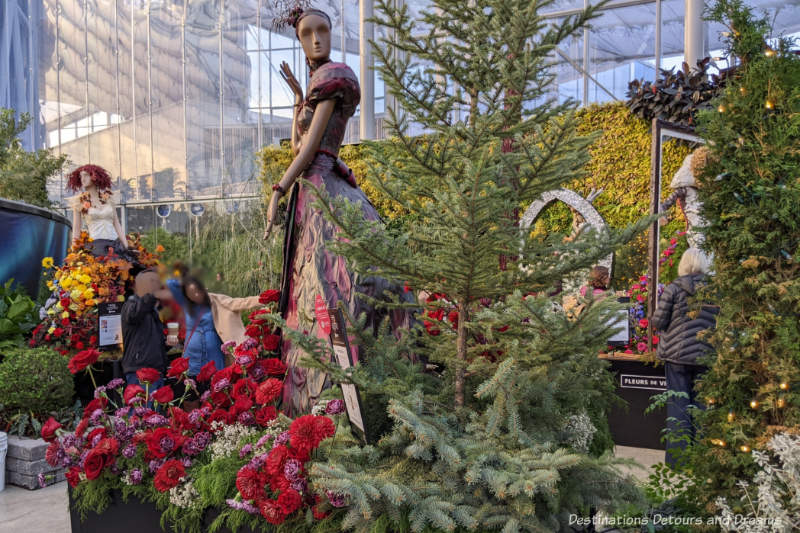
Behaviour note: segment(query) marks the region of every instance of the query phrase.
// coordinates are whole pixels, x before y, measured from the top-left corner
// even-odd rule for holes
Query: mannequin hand
[[[292,72],[290,67],[285,61],[281,63],[279,72],[294,93],[297,100],[302,101],[303,99],[303,91],[298,81]]]
[[[275,223],[277,217],[278,205],[281,195],[280,191],[274,191],[271,197],[267,213],[267,223],[263,239],[267,240],[271,233],[273,227]]]
[[[668,219],[667,218],[662,216],[658,220],[660,226],[664,226],[668,223]]]
[[[127,238],[125,238],[120,241],[123,248],[127,250],[129,249],[129,244]]]

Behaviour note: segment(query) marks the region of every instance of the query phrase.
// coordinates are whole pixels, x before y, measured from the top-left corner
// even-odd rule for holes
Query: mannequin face
[[[84,170],[85,171],[81,171],[80,176],[81,180],[81,184],[84,189],[88,189],[93,186],[93,182],[91,177],[89,173],[88,172]]]
[[[203,292],[196,284],[190,282],[185,288],[186,296],[193,302],[197,304],[202,304],[205,300],[205,296]]]
[[[326,59],[330,56],[331,42],[331,29],[326,19],[318,15],[311,14],[301,19],[297,29],[297,34],[307,58],[312,61],[317,61]]]

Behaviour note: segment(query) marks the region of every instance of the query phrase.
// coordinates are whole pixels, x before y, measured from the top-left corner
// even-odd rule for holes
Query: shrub
[[[21,411],[44,413],[71,405],[74,389],[73,377],[68,368],[68,359],[48,348],[13,348],[6,350],[4,359],[0,366],[0,400],[5,410],[10,412]]]
[[[22,287],[14,284],[14,280],[10,279],[4,285],[0,286],[0,347],[18,345],[24,342],[24,338],[35,326],[38,322],[38,317],[36,311],[36,304],[28,296]]]

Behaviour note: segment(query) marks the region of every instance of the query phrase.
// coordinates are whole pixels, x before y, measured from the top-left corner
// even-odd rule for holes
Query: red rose
[[[269,378],[261,384],[257,389],[255,397],[257,403],[262,405],[270,403],[279,397],[281,393],[283,384],[282,381],[275,378]]]
[[[269,499],[262,500],[259,505],[259,509],[263,517],[270,523],[276,525],[282,524],[285,520],[286,516],[282,512],[276,501]]]
[[[164,404],[171,402],[174,398],[174,394],[172,390],[171,386],[163,386],[156,391],[151,395],[152,399],[159,403]]]
[[[441,333],[439,329],[435,327],[433,323],[429,321],[424,319],[423,322],[425,328],[428,334],[432,335],[433,336],[437,336]]]
[[[289,515],[299,509],[302,503],[302,499],[299,493],[293,489],[289,489],[282,492],[278,498],[277,504],[281,509],[284,514]]]
[[[179,460],[173,459],[167,461],[158,470],[155,475],[154,482],[155,488],[160,492],[164,492],[178,485],[180,481],[186,474],[184,466]]]
[[[140,386],[135,384],[129,384],[125,389],[123,393],[123,399],[126,405],[130,405],[134,403],[138,403],[144,400],[145,393],[144,389]]]
[[[267,351],[276,351],[280,343],[281,337],[278,335],[270,334],[264,336],[262,342],[263,347]]]
[[[247,337],[257,338],[261,336],[262,332],[260,327],[256,325],[251,324],[246,327],[245,331],[245,335],[249,336]]]
[[[238,398],[243,396],[250,398],[259,386],[251,379],[247,378],[237,381],[233,388],[233,397]]]
[[[444,310],[443,308],[439,308],[437,309],[428,311],[427,314],[430,318],[441,321],[443,319],[444,315]]]
[[[147,434],[145,441],[148,449],[151,454],[158,458],[162,458],[166,457],[182,446],[185,439],[182,435],[174,431],[170,428],[164,427],[160,427]]]
[[[93,480],[98,478],[106,464],[106,457],[104,453],[96,449],[91,449],[87,455],[84,462],[84,471],[88,480]]]
[[[659,337],[654,335],[652,338],[652,344],[654,345],[658,345],[659,341]]]
[[[52,442],[56,437],[56,431],[62,427],[62,426],[55,418],[51,416],[44,424],[41,429],[41,436],[44,440],[48,442]]]
[[[119,442],[114,437],[102,438],[95,447],[94,449],[105,456],[106,464],[110,464],[114,462],[119,450]]]
[[[263,305],[273,302],[277,302],[280,298],[280,291],[274,290],[265,290],[259,297],[259,302]]]
[[[70,359],[68,366],[71,373],[75,374],[80,371],[95,363],[98,359],[100,352],[93,349],[89,349],[77,353],[77,354]]]
[[[277,358],[269,358],[265,359],[261,359],[259,363],[263,369],[266,374],[272,376],[282,376],[286,374],[287,368],[285,364],[281,360]]]
[[[323,439],[334,436],[335,428],[333,421],[326,416],[304,415],[294,420],[289,429],[291,447],[309,452],[315,449]]]
[[[147,368],[142,368],[136,371],[137,379],[142,383],[152,384],[157,381],[161,378],[161,373],[157,370],[153,368],[145,367]]]
[[[75,466],[71,466],[65,475],[66,479],[71,487],[74,488],[77,486],[80,481],[80,468]]]
[[[259,499],[259,496],[263,495],[264,489],[264,482],[260,474],[254,469],[248,466],[244,466],[238,471],[236,479],[236,486],[244,500],[252,500]]]
[[[179,377],[187,371],[189,366],[189,362],[187,358],[183,357],[179,357],[173,360],[167,372],[167,376],[175,378]]]
[[[79,341],[74,344],[74,348],[78,349],[79,350],[83,350],[85,346],[83,342]]]
[[[196,378],[196,381],[201,382],[207,382],[217,371],[214,361],[211,361],[202,367]]]
[[[92,345],[96,345],[98,341],[98,340],[97,336],[93,335],[91,337],[90,335],[89,343]]]
[[[61,323],[62,326],[66,326],[65,327],[70,325],[70,321],[69,318],[63,318],[60,323]]]
[[[449,322],[451,322],[453,329],[457,329],[458,325],[458,318],[459,314],[457,310],[453,310],[448,313],[447,318]]]
[[[58,327],[53,331],[53,335],[57,337],[59,337],[64,334],[64,329]]]
[[[641,328],[647,328],[649,323],[649,322],[647,318],[643,318],[639,320],[638,325]]]
[[[271,405],[262,407],[255,412],[255,417],[257,424],[265,428],[269,423],[271,421],[277,417],[277,411],[275,407]]]

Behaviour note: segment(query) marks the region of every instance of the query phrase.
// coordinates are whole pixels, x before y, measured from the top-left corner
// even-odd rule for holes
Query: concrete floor
[[[32,491],[9,485],[0,494],[0,533],[71,533],[67,503],[67,482],[61,482],[42,489]],[[646,468],[623,467],[622,470],[633,474],[639,480],[646,481],[652,466],[664,460],[664,451],[658,450],[618,446],[615,449],[615,456],[633,459]]]
[[[71,533],[67,503],[67,482],[61,482],[38,490],[31,490],[9,485],[0,494],[0,533]]]

